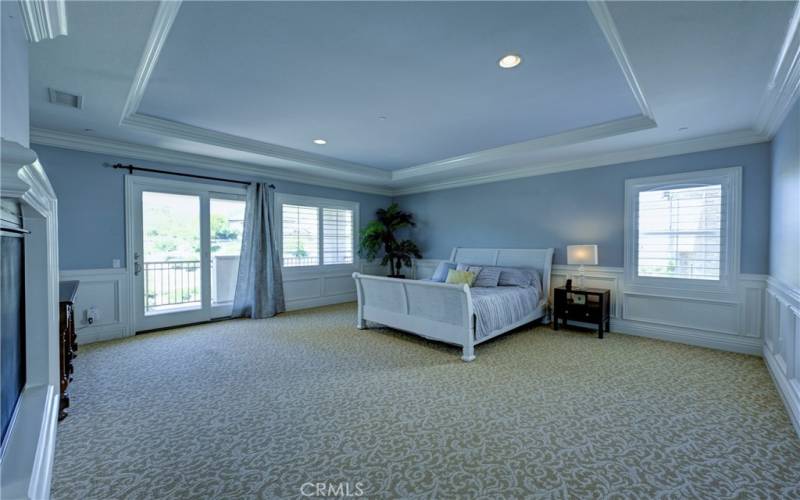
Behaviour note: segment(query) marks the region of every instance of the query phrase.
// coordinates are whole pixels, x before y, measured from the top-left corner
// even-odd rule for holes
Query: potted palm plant
[[[412,257],[423,258],[415,242],[408,239],[398,240],[395,232],[401,229],[416,226],[413,214],[400,210],[396,203],[392,203],[388,208],[376,210],[376,220],[371,221],[362,231],[360,236],[359,255],[370,261],[374,260],[382,251],[383,255],[381,265],[389,265],[390,271],[390,277],[405,278],[400,272],[403,266],[411,268],[412,264]]]

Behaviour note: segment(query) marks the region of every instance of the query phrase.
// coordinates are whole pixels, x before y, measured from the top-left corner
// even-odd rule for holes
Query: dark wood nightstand
[[[574,289],[568,290],[564,287],[556,287],[554,291],[554,305],[553,328],[558,331],[560,318],[566,328],[568,320],[597,324],[599,338],[603,338],[604,331],[609,331],[610,321],[610,290],[593,288]],[[583,298],[582,304],[580,298]]]

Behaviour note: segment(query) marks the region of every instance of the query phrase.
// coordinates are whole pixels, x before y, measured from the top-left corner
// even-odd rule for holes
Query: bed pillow
[[[477,287],[497,287],[498,285],[502,269],[498,267],[483,267],[477,277],[474,286]]]
[[[466,284],[471,287],[474,282],[476,277],[475,273],[467,271],[462,271],[455,269],[450,269],[446,279],[446,283],[451,284]]]
[[[452,269],[456,269],[456,264],[453,262],[444,261],[439,263],[431,278],[431,281],[440,282],[445,282],[447,278],[448,271]]]
[[[531,286],[532,279],[532,275],[529,271],[515,268],[502,268],[499,279],[498,286],[512,286],[527,287]]]
[[[543,287],[540,273],[536,270],[533,269],[528,271],[531,277],[531,286],[540,291],[540,293],[543,289]]]
[[[474,273],[476,276],[481,272],[482,268],[482,267],[474,265],[469,264],[459,263],[456,268],[457,270],[462,271],[466,271]]]

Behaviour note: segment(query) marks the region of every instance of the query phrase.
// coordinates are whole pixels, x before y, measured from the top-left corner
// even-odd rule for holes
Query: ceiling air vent
[[[78,109],[82,109],[83,98],[81,96],[58,90],[49,87],[49,101],[52,103],[66,106]]]

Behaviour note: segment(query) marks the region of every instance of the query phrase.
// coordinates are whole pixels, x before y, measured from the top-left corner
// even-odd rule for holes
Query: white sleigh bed
[[[457,263],[529,269],[536,269],[541,277],[542,288],[538,296],[538,303],[526,310],[524,316],[493,331],[485,332],[479,339],[476,334],[476,316],[471,289],[466,285],[458,285],[427,281],[391,278],[354,273],[358,299],[357,328],[366,329],[366,321],[371,321],[429,338],[462,347],[462,359],[469,362],[475,359],[474,346],[532,321],[542,318],[549,322],[549,307],[548,302],[553,253],[554,249],[490,249],[454,248],[450,260]]]

